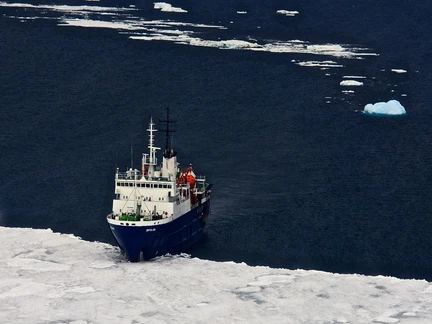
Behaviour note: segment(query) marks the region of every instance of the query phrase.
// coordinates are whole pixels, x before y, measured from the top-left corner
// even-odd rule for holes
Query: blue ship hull
[[[112,233],[120,247],[130,261],[135,262],[139,261],[142,253],[142,259],[147,260],[161,255],[170,254],[179,254],[186,248],[197,242],[200,238],[210,212],[210,199],[187,213],[168,223],[152,226],[122,226],[113,224],[109,224]]]

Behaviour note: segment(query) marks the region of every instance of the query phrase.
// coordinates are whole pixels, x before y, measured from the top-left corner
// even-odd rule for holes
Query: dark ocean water
[[[303,54],[284,54],[197,47],[163,42],[135,41],[113,29],[61,27],[53,20],[10,18],[24,14],[38,16],[30,10],[0,7],[0,226],[51,228],[55,231],[77,234],[84,239],[114,243],[104,217],[111,209],[116,164],[123,169],[129,166],[131,138],[136,152],[146,152],[146,127],[150,116],[160,118],[168,104],[178,122],[174,144],[184,165],[191,163],[213,183],[212,213],[202,243],[187,252],[197,257],[212,260],[228,260],[275,267],[314,269],[339,272],[392,275],[405,278],[432,278],[432,204],[431,200],[432,158],[432,99],[430,88],[432,81],[430,23],[431,2],[427,1],[406,5],[377,1],[333,1],[331,5],[322,1],[283,2],[225,1],[216,2],[187,0],[171,3],[188,11],[183,21],[228,26],[224,37],[237,38],[251,36],[263,39],[306,39],[315,43],[353,44],[369,48],[378,55],[357,59],[337,59],[345,68],[325,70],[294,65],[291,60],[336,60],[332,57]],[[366,116],[359,112],[366,103],[396,99],[406,107],[407,116],[392,118]],[[367,76],[364,86],[356,88],[354,94],[344,94],[339,84],[343,76]],[[150,2],[136,2],[140,17],[177,19],[177,14],[155,12]],[[277,9],[296,9],[301,13],[293,18],[275,15]],[[95,5],[126,6],[132,2],[101,1]],[[248,15],[239,16],[236,10],[248,10]],[[408,73],[394,73],[390,69],[404,69]],[[135,153],[135,164],[140,162],[140,153]],[[69,5],[85,2],[71,1]]]

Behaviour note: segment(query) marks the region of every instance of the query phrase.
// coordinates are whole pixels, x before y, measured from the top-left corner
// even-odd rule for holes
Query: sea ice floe
[[[159,9],[163,12],[167,12],[184,13],[188,13],[186,12],[188,11],[178,7],[173,7],[171,4],[163,2],[155,2],[154,5],[154,9]]]
[[[343,76],[343,79],[366,79],[366,76],[358,76],[352,75],[354,76]]]
[[[328,61],[304,61],[296,62],[294,63],[300,66],[311,67],[331,68],[340,68],[345,67],[341,64],[336,63],[338,62],[326,60]]]
[[[111,21],[113,22],[98,20],[77,18],[73,19],[64,18],[58,25],[61,26],[87,27],[94,28],[110,28],[122,30],[122,29],[135,30],[143,30],[152,32],[153,31],[148,29],[149,26],[154,27],[168,28],[166,29],[160,29],[155,31],[156,36],[161,33],[170,34],[172,33],[172,29],[167,29],[174,27],[208,28],[217,29],[226,29],[225,27],[217,25],[211,25],[190,23],[182,22],[159,20],[142,20],[134,21],[136,20]],[[177,34],[186,34],[193,33],[189,30],[182,30],[181,33],[178,29],[179,33]]]
[[[192,46],[210,47],[224,49],[289,54],[309,54],[328,57],[329,56],[344,59],[355,59],[379,55],[366,48],[362,48],[347,44],[314,44],[307,41],[297,40],[271,40],[248,36],[243,39],[224,38],[224,30],[230,28],[219,25],[210,25],[180,21],[164,20],[147,20],[141,17],[132,16],[132,13],[138,13],[139,9],[132,7],[127,8],[117,7],[53,5],[37,5],[22,3],[7,3],[0,0],[0,6],[6,7],[23,8],[22,10],[33,9],[39,12],[37,17],[44,16],[48,11],[61,13],[57,15],[47,15],[51,19],[59,20],[58,26],[68,26],[92,28],[104,28],[115,29],[124,34],[128,34],[131,39],[146,41],[163,41]],[[297,63],[301,66],[317,67],[321,69],[344,67],[342,64],[331,61],[306,61]],[[154,8],[164,11],[177,12],[187,12],[181,8],[174,7],[170,4],[165,2],[154,2]],[[202,32],[202,28],[220,29],[220,35],[206,40],[206,33]],[[298,11],[279,10],[277,14],[296,15]],[[246,14],[245,10],[238,10],[237,14]],[[195,29],[200,29],[200,38],[196,37],[199,32]],[[25,17],[24,22],[33,17]],[[16,17],[23,16],[17,14]],[[88,14],[92,14],[90,19]]]
[[[0,313],[1,323],[134,323],[153,322],[186,324],[197,319],[204,323],[213,323],[216,317],[219,322],[260,323],[296,323],[389,323],[398,320],[402,323],[431,323],[432,284],[422,280],[402,280],[390,277],[334,274],[317,271],[279,269],[228,262],[217,262],[181,256],[165,256],[146,262],[132,264],[121,259],[119,249],[103,243],[89,242],[65,235],[56,234],[51,231],[0,227],[0,300],[5,311]],[[113,263],[112,267],[93,267],[88,265]],[[51,262],[56,267],[46,266],[45,262]],[[45,271],[36,270],[39,264]]]
[[[294,16],[300,13],[297,11],[280,10],[277,10],[276,13],[279,14],[287,16]]]
[[[407,71],[402,69],[391,69],[392,72],[399,73],[407,73]]]
[[[380,102],[373,104],[368,104],[364,107],[364,111],[362,111],[366,114],[385,115],[403,115],[407,114],[405,108],[401,105],[399,101],[395,100],[391,100],[387,102]]]
[[[72,26],[76,27],[97,28],[106,28],[122,30],[139,30],[144,27],[131,23],[125,22],[103,21],[99,20],[81,19],[65,19],[57,25],[62,26]]]
[[[237,14],[247,14],[247,11],[237,11]]]
[[[81,6],[67,5],[36,5],[24,3],[12,3],[0,2],[0,7],[10,7],[21,8],[40,9],[67,12],[83,11],[90,12],[95,12],[118,11],[126,11],[137,10],[132,8],[114,7],[90,6],[85,5]]]
[[[344,80],[340,82],[340,85],[343,86],[363,86],[363,82],[358,81],[354,80]]]

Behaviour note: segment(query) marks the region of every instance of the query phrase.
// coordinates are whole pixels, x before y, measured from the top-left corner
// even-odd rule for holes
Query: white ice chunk
[[[366,76],[361,76],[351,75],[353,76],[349,75],[351,76],[343,76],[343,79],[366,79]]]
[[[392,72],[399,73],[407,73],[407,71],[402,69],[391,69]]]
[[[62,26],[72,26],[76,27],[97,28],[107,28],[125,30],[133,30],[142,29],[142,27],[129,23],[125,22],[109,21],[96,20],[84,19],[65,19],[57,25]]]
[[[287,16],[294,16],[300,13],[297,11],[280,10],[279,10],[276,11],[277,14],[281,14]]]
[[[340,85],[343,86],[363,86],[363,82],[358,81],[354,80],[344,80],[340,82]]]
[[[303,61],[302,62],[298,62],[294,63],[300,66],[311,67],[332,68],[340,68],[344,67],[344,66],[334,61]]]
[[[368,104],[364,107],[364,111],[362,111],[366,114],[388,115],[402,115],[406,114],[406,112],[405,108],[401,105],[399,101],[395,100],[391,100],[387,102],[380,102],[373,104]]]
[[[247,11],[237,11],[237,14],[247,14]]]
[[[187,13],[187,11],[181,8],[177,7],[173,7],[171,4],[163,2],[155,2],[154,5],[154,9],[159,9],[163,12],[170,12],[183,13]]]

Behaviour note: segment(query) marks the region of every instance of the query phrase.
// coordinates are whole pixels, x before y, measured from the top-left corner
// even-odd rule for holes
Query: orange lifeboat
[[[178,177],[177,182],[179,184],[185,184],[189,183],[190,187],[190,188],[194,188],[196,183],[196,180],[194,174],[193,176],[192,168],[190,167],[187,169],[183,170],[180,176]]]

